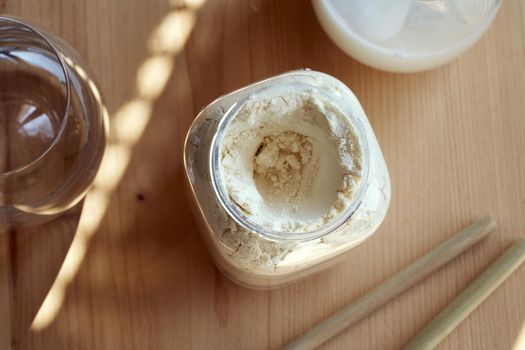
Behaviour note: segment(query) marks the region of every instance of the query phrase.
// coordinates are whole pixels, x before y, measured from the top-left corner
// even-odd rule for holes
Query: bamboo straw
[[[418,350],[433,349],[449,334],[480,304],[513,272],[525,261],[525,239],[520,239],[514,244],[492,264],[473,282],[430,322],[410,343],[406,345],[405,350]]]
[[[349,305],[340,310],[282,348],[287,350],[298,349],[313,349],[374,311],[384,304],[419,282],[433,272],[474,245],[489,234],[496,226],[495,222],[490,216],[486,216],[480,220],[474,223],[444,242],[410,265]]]

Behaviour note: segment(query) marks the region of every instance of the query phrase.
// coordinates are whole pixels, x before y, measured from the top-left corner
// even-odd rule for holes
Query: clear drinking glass
[[[102,159],[106,144],[107,124],[107,113],[99,91],[87,67],[79,55],[61,39],[19,19],[0,16],[0,231],[45,222],[74,206],[81,200],[92,183]]]

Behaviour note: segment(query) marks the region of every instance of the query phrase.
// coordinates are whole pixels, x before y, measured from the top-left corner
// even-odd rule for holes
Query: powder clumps
[[[350,204],[361,179],[361,148],[354,130],[348,118],[328,100],[309,92],[282,91],[267,96],[255,95],[245,103],[226,127],[221,141],[219,169],[222,184],[232,203],[244,216],[257,225],[279,232],[305,232],[317,229],[337,219]]]
[[[241,266],[247,267],[253,264],[265,268],[270,268],[277,265],[296,247],[296,243],[277,243],[261,239],[255,234],[241,227],[231,219],[229,222],[229,228],[223,231],[221,236],[219,237],[222,244],[229,248],[230,252],[229,255],[237,260]]]
[[[318,172],[319,164],[318,154],[314,154],[312,141],[309,137],[290,131],[286,131],[274,136],[265,136],[254,156],[254,181],[258,190],[271,206],[287,204],[291,211],[297,212],[310,193],[315,177]]]

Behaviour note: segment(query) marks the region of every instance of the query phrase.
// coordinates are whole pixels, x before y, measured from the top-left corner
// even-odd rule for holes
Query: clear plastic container
[[[455,58],[477,42],[493,21],[501,5],[501,0],[312,0],[313,6],[320,23],[330,37],[342,50],[362,63],[383,70],[395,72],[412,72],[435,68]]]
[[[234,282],[250,288],[271,288],[295,281],[332,265],[349,250],[362,242],[376,231],[386,215],[390,199],[390,181],[386,165],[372,128],[356,97],[342,82],[326,74],[307,70],[289,72],[248,86],[217,99],[200,112],[187,134],[184,151],[184,162],[191,195],[193,197],[201,235],[217,267]],[[352,197],[351,202],[336,218],[316,229],[305,231],[278,231],[269,229],[252,220],[236,207],[222,186],[218,163],[218,153],[225,130],[246,102],[261,95],[278,94],[284,91],[303,91],[327,98],[341,111],[354,130],[361,148],[362,168],[360,181]]]

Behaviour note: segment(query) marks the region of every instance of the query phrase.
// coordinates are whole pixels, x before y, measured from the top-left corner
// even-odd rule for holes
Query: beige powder
[[[311,192],[312,186],[319,169],[319,156],[313,153],[312,140],[305,136],[291,131],[286,131],[275,136],[265,136],[254,156],[254,168],[253,177],[258,191],[270,206],[287,205],[291,211],[297,212]]]
[[[303,232],[316,229],[336,219],[350,204],[361,177],[361,150],[354,131],[345,116],[330,103],[310,93],[288,92],[280,94],[254,98],[246,103],[227,127],[221,143],[220,173],[227,192],[233,204],[255,223],[276,231],[291,232]]]

